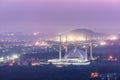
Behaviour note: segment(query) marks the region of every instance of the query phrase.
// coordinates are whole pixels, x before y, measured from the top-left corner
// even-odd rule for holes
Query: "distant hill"
[[[100,37],[106,34],[102,33],[98,33],[93,31],[89,29],[76,29],[71,31],[70,30],[69,35],[81,36],[94,37],[98,37],[99,36]]]

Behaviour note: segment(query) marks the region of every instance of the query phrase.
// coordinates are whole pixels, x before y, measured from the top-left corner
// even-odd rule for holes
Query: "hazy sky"
[[[0,0],[0,31],[5,32],[3,31],[25,32],[32,32],[36,31],[47,32],[60,32],[67,31],[78,28],[89,28],[95,31],[104,32],[112,32],[112,33],[116,32],[120,32],[120,0]]]

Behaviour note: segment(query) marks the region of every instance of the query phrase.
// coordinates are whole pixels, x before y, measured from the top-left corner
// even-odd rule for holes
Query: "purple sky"
[[[89,28],[95,31],[102,32],[110,32],[114,33],[116,32],[120,32],[120,0],[0,0],[0,31],[2,32],[6,31],[23,32],[32,32],[36,31],[47,32],[65,32],[73,29],[80,28]]]

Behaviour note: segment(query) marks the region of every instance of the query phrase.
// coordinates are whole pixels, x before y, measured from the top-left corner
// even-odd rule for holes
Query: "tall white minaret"
[[[87,44],[85,47],[85,61],[89,60],[88,59],[87,48]]]
[[[90,60],[93,60],[93,51],[92,42],[90,42]]]
[[[86,35],[86,40],[85,51],[85,61],[89,60],[88,59],[88,54],[87,47],[88,49],[87,41],[87,37]]]
[[[61,52],[61,33],[59,34],[60,38],[59,49],[59,59],[60,61],[62,57]]]
[[[66,35],[66,43],[65,47],[66,46],[65,51],[67,54],[68,50],[68,44],[67,37],[67,33]]]

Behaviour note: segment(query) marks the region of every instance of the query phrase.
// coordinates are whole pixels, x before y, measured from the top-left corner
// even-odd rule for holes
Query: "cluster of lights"
[[[12,59],[15,60],[13,59],[18,59],[19,57],[20,56],[15,54],[11,56]]]
[[[19,58],[20,56],[16,54],[14,54],[10,56],[7,56],[7,60],[14,60]]]
[[[41,64],[39,63],[33,63],[30,65],[35,66],[37,66]]]
[[[103,41],[101,42],[100,43],[101,46],[107,45],[107,43]]]
[[[0,57],[0,62],[3,62],[4,61],[4,57]]]
[[[39,46],[40,44],[37,40],[35,43],[35,46]]]
[[[113,56],[111,55],[107,58],[110,60],[114,59],[113,58]]]
[[[47,42],[42,42],[36,41],[35,44],[35,46],[48,46]]]
[[[108,55],[108,60],[117,61],[118,60],[117,57],[110,55],[109,57]]]
[[[118,37],[114,35],[112,36],[111,36],[107,39],[112,40],[117,40],[118,38]]]
[[[68,39],[68,41],[85,41],[85,38],[81,36],[77,37],[78,36],[69,36]]]
[[[13,54],[15,55],[4,57],[0,57],[0,62],[6,61],[9,60],[14,60],[19,58],[20,56],[16,54]]]
[[[14,36],[15,34],[14,33],[10,33],[10,34],[7,35],[9,36]]]
[[[39,35],[39,32],[34,32],[33,35],[35,36]]]
[[[86,40],[85,37],[81,36],[68,36],[67,39],[68,42],[81,41],[85,41]],[[61,36],[61,41],[64,42],[66,41],[66,37],[64,35],[62,38]],[[56,41],[59,41],[59,37],[58,38],[57,36]]]
[[[92,72],[91,74],[91,78],[95,78],[99,76],[99,73],[97,72]]]

